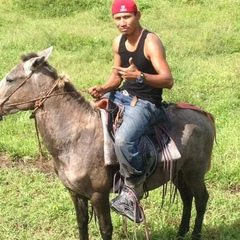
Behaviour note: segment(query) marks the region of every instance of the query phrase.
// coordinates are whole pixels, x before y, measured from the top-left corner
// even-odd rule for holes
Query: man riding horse
[[[143,196],[143,184],[146,178],[145,167],[138,146],[140,137],[150,129],[153,124],[165,121],[165,113],[162,106],[162,94],[163,88],[171,89],[173,85],[173,78],[170,69],[166,60],[165,51],[161,40],[153,33],[142,27],[140,23],[141,15],[134,0],[115,0],[112,5],[112,16],[115,24],[121,34],[115,38],[113,42],[114,64],[112,72],[106,83],[101,86],[95,86],[88,89],[91,96],[97,99],[103,96],[108,97],[120,106],[123,110],[123,120],[121,124],[118,124],[115,134],[115,150],[120,166],[120,173],[124,179],[124,185],[119,196],[112,200],[110,204],[112,209],[138,223],[143,222],[143,216],[141,207],[138,203]]]

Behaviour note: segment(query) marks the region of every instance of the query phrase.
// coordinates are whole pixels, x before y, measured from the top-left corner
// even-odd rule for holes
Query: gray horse
[[[55,171],[64,185],[69,191],[75,207],[79,232],[81,240],[89,240],[88,227],[89,218],[88,207],[89,200],[98,219],[102,239],[111,240],[113,230],[110,213],[109,200],[110,189],[112,188],[114,175],[118,169],[113,166],[106,166],[104,163],[103,128],[99,110],[88,101],[76,90],[72,84],[59,77],[56,70],[48,64],[47,60],[51,54],[53,48],[51,47],[37,54],[30,54],[22,57],[22,62],[12,69],[0,82],[0,115],[5,115],[27,110],[33,110],[38,129],[46,146],[53,158]],[[197,215],[191,239],[200,239],[203,220],[209,195],[205,187],[204,177],[210,166],[211,156],[215,135],[214,122],[201,112],[188,109],[177,109],[174,104],[165,109],[172,123],[171,135],[179,150],[181,157],[173,166],[173,173],[171,177],[170,171],[164,168],[162,163],[158,163],[156,170],[146,181],[146,186],[149,191],[161,186],[171,179],[179,191],[183,202],[183,212],[177,238],[182,238],[189,230],[190,221],[193,198],[194,196]]]

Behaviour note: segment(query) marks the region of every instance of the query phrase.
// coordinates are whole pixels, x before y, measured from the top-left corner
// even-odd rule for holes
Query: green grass
[[[240,2],[236,0],[169,0],[157,1],[136,0],[142,12],[142,25],[157,34],[165,45],[168,61],[175,79],[175,84],[172,90],[164,92],[164,99],[171,102],[183,101],[198,105],[214,114],[216,119],[217,143],[214,147],[211,170],[206,177],[210,198],[203,229],[203,239],[230,240],[238,239],[240,235],[239,199],[240,195],[240,150],[239,146],[240,112],[240,37]],[[53,5],[50,0],[1,0],[0,5],[0,80],[15,65],[19,62],[21,54],[40,51],[52,45],[55,49],[49,63],[60,73],[64,72],[70,76],[72,82],[81,90],[104,82],[110,74],[112,63],[112,40],[118,33],[112,22],[110,14],[111,0],[95,0],[91,1],[71,0],[56,0]],[[74,210],[69,195],[60,182],[55,176],[43,174],[35,168],[20,168],[16,165],[13,167],[0,169],[0,239],[78,239]],[[37,158],[39,154],[34,122],[29,119],[30,111],[6,117],[0,124],[0,153],[7,154],[16,162],[20,159],[27,163]],[[182,206],[180,199],[170,207],[166,204],[162,210],[160,209],[161,199],[161,188],[152,192],[147,200],[142,201],[146,213],[152,239],[161,240],[174,239],[180,219]],[[114,229],[114,239],[124,239],[121,217],[112,212]],[[91,239],[100,239],[97,225],[93,221],[90,225]],[[137,229],[139,239],[144,239],[144,230],[142,226]],[[129,222],[129,231],[132,235],[135,227]],[[50,157],[45,150],[45,158]]]
[[[76,225],[74,209],[67,191],[63,186],[58,179],[51,175],[44,174],[31,167],[24,168],[16,167],[9,169],[0,169],[0,180],[1,184],[0,193],[1,198],[0,205],[0,239],[31,239],[35,240],[40,239],[52,240],[63,239],[77,239],[78,234]],[[238,239],[240,232],[240,225],[238,217],[239,203],[238,205],[239,195],[232,189],[222,188],[220,184],[214,184],[208,180],[206,181],[211,194],[207,212],[203,228],[203,239],[214,239],[223,240]],[[151,239],[174,239],[178,226],[182,208],[179,196],[173,205],[169,205],[169,197],[167,197],[166,202],[163,209],[160,208],[161,202],[161,190],[158,189],[150,193],[150,197],[142,202],[148,222],[148,226],[151,233]],[[122,229],[122,220],[120,216],[113,212],[112,214],[114,221],[114,239],[125,239]],[[92,239],[100,239],[97,226],[93,220],[90,224]],[[139,239],[144,239],[144,231],[143,224],[136,228]],[[134,225],[128,221],[129,234],[133,236]]]

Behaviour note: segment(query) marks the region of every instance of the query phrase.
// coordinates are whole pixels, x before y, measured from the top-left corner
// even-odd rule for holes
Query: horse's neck
[[[100,130],[102,126],[99,115],[90,105],[89,102],[85,101],[84,98],[80,99],[75,99],[68,94],[61,96],[57,96],[49,98],[44,104],[43,108],[38,110],[36,113],[36,118],[38,127],[44,141],[49,151],[54,155],[58,155],[58,152],[69,147],[86,147],[89,142],[96,137],[96,132]]]

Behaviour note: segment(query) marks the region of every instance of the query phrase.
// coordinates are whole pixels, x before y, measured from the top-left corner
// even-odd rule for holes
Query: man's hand
[[[88,92],[93,98],[98,99],[104,94],[103,88],[100,86],[95,86],[90,88],[89,87]]]
[[[141,73],[137,68],[135,64],[133,62],[132,58],[130,58],[129,61],[130,66],[127,68],[117,67],[113,66],[113,69],[116,69],[123,79],[130,81],[134,81],[139,77]]]

